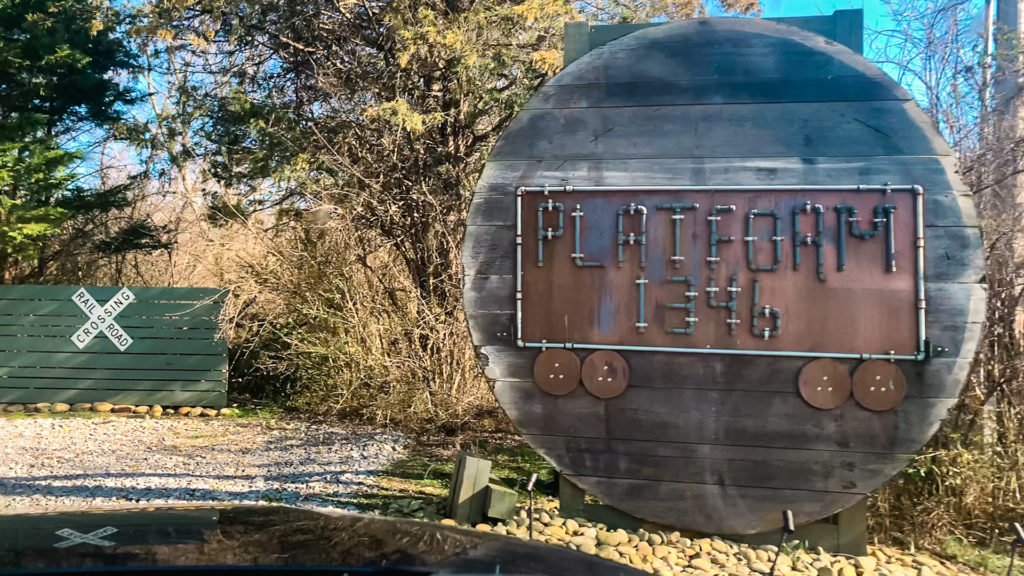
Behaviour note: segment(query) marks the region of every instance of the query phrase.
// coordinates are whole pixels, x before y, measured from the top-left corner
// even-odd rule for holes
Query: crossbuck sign
[[[127,288],[123,288],[102,307],[88,293],[84,288],[80,288],[73,296],[73,300],[87,315],[89,319],[71,338],[75,345],[81,349],[90,342],[93,338],[102,333],[121,351],[126,350],[133,342],[132,338],[113,320],[129,304],[135,300],[135,295]]]

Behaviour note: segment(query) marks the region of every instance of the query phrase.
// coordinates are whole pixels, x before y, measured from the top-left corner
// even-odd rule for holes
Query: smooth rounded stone
[[[586,527],[581,533],[585,536],[596,539],[598,532],[596,528],[590,527]]]
[[[818,576],[838,576],[838,569],[829,565],[822,565],[817,570]]]
[[[235,416],[239,414],[239,410],[237,408],[228,407],[222,408],[218,411],[218,415],[224,417],[228,417]]]
[[[769,565],[756,561],[749,564],[750,570],[756,572],[763,574],[768,574],[771,569]]]
[[[147,414],[150,412],[150,408],[147,406],[137,406],[133,411],[133,413],[138,414]]]
[[[507,529],[506,527],[501,525],[497,525],[491,529],[491,532],[501,535],[507,535]]]
[[[154,417],[160,417],[162,416],[164,412],[162,407],[158,405],[154,405],[150,411],[150,414]]]
[[[640,528],[634,531],[635,535],[641,540],[646,540],[646,539],[649,534],[647,531],[642,528]]]
[[[923,565],[918,568],[918,576],[935,576],[935,572],[929,565]]]
[[[71,411],[71,407],[68,403],[63,403],[57,402],[59,403],[54,403],[51,407],[51,412],[58,413],[65,413]]]
[[[132,413],[136,407],[132,405],[114,405],[110,411],[112,413]]]
[[[110,413],[114,406],[110,403],[104,402],[100,402],[92,405],[92,410],[101,413]]]
[[[515,519],[510,519],[505,522],[506,527],[510,530],[515,530],[519,526]]]
[[[200,415],[204,417],[215,417],[218,415],[218,411],[213,409],[212,409],[205,408],[201,410],[201,414]]]
[[[176,414],[176,410],[173,408],[169,408],[164,411],[164,413],[167,415],[174,415]]]
[[[642,556],[646,555],[651,554],[653,550],[651,546],[645,542],[641,541],[636,544],[635,546],[638,554]]]
[[[52,406],[51,403],[44,402],[42,403],[38,403],[34,405],[34,411],[38,413],[44,413],[49,412]]]
[[[729,554],[731,551],[729,545],[723,541],[719,540],[712,540],[710,545],[711,545],[712,550],[724,554]]]
[[[579,551],[588,554],[592,554],[590,555],[596,554],[597,549],[594,544],[586,543],[577,546]]]
[[[484,523],[480,523],[475,526],[475,530],[486,532],[490,532],[492,528],[489,524]]]
[[[774,545],[766,544],[758,546],[758,549],[763,550],[767,552],[773,553],[777,553],[778,551],[778,547]]]
[[[756,549],[754,552],[758,561],[768,563],[771,559],[769,554],[767,551],[760,549]]]
[[[695,556],[702,553],[696,546],[691,546],[682,548],[682,552],[683,552],[685,556],[690,557]]]
[[[709,559],[702,557],[690,560],[689,565],[692,567],[705,572],[715,572],[718,570],[716,568]]]
[[[622,554],[627,556],[635,552],[635,549],[627,544],[621,544],[617,546],[616,545],[615,550]]]
[[[457,526],[457,522],[453,519],[449,518],[445,518],[440,521],[441,524],[446,525],[453,526]]]
[[[661,535],[656,533],[652,533],[647,536],[646,541],[648,543],[652,546],[662,545],[665,541],[665,538]]]
[[[543,524],[547,525],[551,521],[551,517],[546,511],[542,511],[539,515],[535,515],[535,518],[539,520]]]
[[[596,539],[585,536],[579,535],[581,536],[574,536],[569,539],[570,543],[578,547],[582,546],[585,544],[597,545]]]
[[[574,533],[580,529],[580,525],[576,520],[572,519],[565,519],[563,525],[568,533]]]
[[[855,566],[862,569],[866,571],[874,571],[877,566],[878,561],[875,557],[871,556],[857,556],[853,561]]]
[[[669,534],[669,543],[677,544],[683,547],[688,547],[692,546],[692,541],[688,538],[683,538],[680,532],[676,531]]]
[[[553,517],[549,520],[548,524],[551,526],[563,526],[565,521],[563,518],[557,517]]]
[[[177,413],[183,415],[188,415],[192,409],[192,407],[188,406],[182,406],[177,409]]]
[[[663,559],[669,556],[672,552],[672,548],[662,545],[657,545],[652,547],[652,553],[655,557],[659,559]]]
[[[202,415],[204,409],[201,407],[192,407],[187,414],[190,417],[198,417]]]
[[[604,546],[613,547],[619,545],[619,534],[612,532],[598,532],[596,536],[598,543]]]
[[[735,563],[735,559],[731,555],[720,553],[713,553],[711,557],[712,562],[720,566],[726,567],[731,565]]]
[[[5,413],[21,413],[25,411],[25,406],[22,404],[8,404],[4,409]]]
[[[631,546],[636,546],[640,541],[640,539],[637,535],[633,534],[628,534],[627,539],[627,544]]]
[[[566,534],[565,529],[561,526],[548,526],[544,531],[549,535],[556,538],[561,539],[566,539]]]

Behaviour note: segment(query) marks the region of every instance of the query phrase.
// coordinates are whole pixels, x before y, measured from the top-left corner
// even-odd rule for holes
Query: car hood
[[[488,533],[425,522],[274,506],[156,508],[0,516],[0,572],[136,567],[203,566],[401,567],[422,568],[428,573],[449,574],[639,574],[636,570],[582,553]]]

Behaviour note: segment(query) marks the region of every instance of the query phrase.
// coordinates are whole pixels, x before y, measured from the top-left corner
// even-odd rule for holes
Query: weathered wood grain
[[[551,397],[531,383],[498,381],[495,385],[495,393],[508,414],[524,434],[682,442],[761,447],[889,453],[912,453],[920,448],[920,437],[930,437],[956,399],[924,398],[906,398],[898,409],[882,413],[867,411],[851,400],[834,410],[822,411],[808,405],[795,393],[736,391],[633,387],[627,393],[609,400],[598,399],[580,387],[568,395]]]
[[[803,80],[801,92],[793,93],[791,78],[776,77],[704,78],[673,82],[655,81],[631,81],[614,83],[550,84],[543,86],[523,109],[585,108],[635,106],[656,106],[694,104],[718,104],[802,102],[908,100],[910,95],[894,91],[884,78],[853,75],[836,77],[812,76]]]
[[[750,533],[779,526],[778,510],[791,507],[802,521],[820,518],[853,504],[890,477],[932,435],[963,386],[984,320],[983,253],[972,199],[958,179],[951,151],[906,93],[877,68],[844,47],[813,34],[761,21],[711,19],[647,28],[614,41],[578,59],[540,90],[498,142],[481,176],[467,220],[467,250],[464,255],[466,316],[485,374],[495,381],[497,399],[528,440],[569,478],[607,503],[649,520],[711,532]],[[547,396],[532,383],[532,365],[538,351],[515,348],[512,333],[515,305],[514,188],[525,185],[704,185],[881,184],[917,184],[925,187],[927,330],[933,344],[951,349],[946,355],[922,362],[899,362],[908,380],[908,394],[897,410],[869,413],[850,399],[836,410],[822,411],[809,406],[797,395],[796,376],[807,359],[644,353],[622,353],[631,367],[631,384],[623,396],[599,401],[581,388],[564,397]],[[858,362],[842,362],[852,372]]]
[[[137,354],[131,355],[123,355],[118,352],[102,353],[81,352],[65,353],[44,352],[40,353],[12,352],[0,351],[0,366],[9,367],[26,367],[120,369],[131,369],[143,366],[158,370],[227,370],[227,355]]]
[[[109,402],[115,404],[125,404],[142,405],[159,404],[163,406],[189,406],[222,407],[226,404],[226,392],[146,390],[130,391],[111,389],[96,389],[78,390],[66,389],[45,391],[45,396],[41,396],[39,391],[33,389],[15,388],[5,388],[0,385],[0,403],[13,403],[62,402],[70,404],[81,402]]]
[[[491,156],[494,160],[535,160],[636,158],[826,156],[934,155],[947,153],[948,149],[937,133],[924,129],[920,118],[910,112],[914,104],[900,101],[865,102],[735,104],[544,110],[523,110],[494,147]]]
[[[913,455],[902,454],[823,451],[651,441],[528,435],[527,439],[531,445],[553,460],[568,463],[571,470],[580,475],[608,478],[632,478],[655,481],[742,486],[756,477],[758,487],[865,494],[864,485],[872,485],[878,475],[889,476],[903,468]]]
[[[591,494],[600,494],[602,502],[630,511],[633,515],[655,522],[672,524],[698,531],[705,531],[707,526],[715,526],[718,532],[729,534],[747,534],[765,531],[764,526],[775,527],[781,524],[780,509],[791,509],[799,522],[830,515],[855,503],[864,496],[858,494],[802,490],[783,490],[770,488],[654,481],[634,479],[615,479],[574,475],[567,475],[568,479]]]

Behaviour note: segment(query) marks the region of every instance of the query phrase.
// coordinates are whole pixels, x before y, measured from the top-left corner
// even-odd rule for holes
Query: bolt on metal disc
[[[573,391],[579,383],[581,372],[581,364],[579,358],[571,351],[564,349],[549,349],[540,353],[534,362],[534,381],[542,391],[554,395],[564,395]]]
[[[615,397],[623,393],[628,385],[629,377],[629,368],[624,358],[616,352],[608,350],[600,350],[589,355],[583,362],[582,375],[583,383],[588,392],[599,398],[606,399]]]
[[[907,385],[905,376],[896,364],[885,360],[870,360],[862,363],[856,368],[853,377],[853,395],[856,401],[864,408],[874,411],[885,411],[894,408],[900,404],[906,392]]]
[[[801,369],[798,379],[800,395],[811,406],[824,410],[830,410],[838,407],[849,398],[851,391],[851,380],[848,370],[835,360],[826,358],[822,358],[810,362]]]

